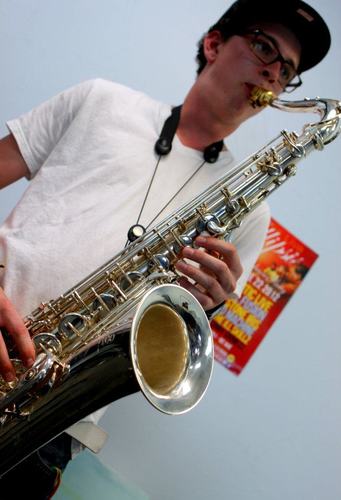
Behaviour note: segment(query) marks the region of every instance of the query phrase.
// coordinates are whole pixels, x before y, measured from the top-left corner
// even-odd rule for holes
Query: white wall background
[[[321,153],[316,152],[300,165],[299,174],[270,199],[273,216],[320,255],[318,261],[241,376],[236,377],[217,365],[206,397],[196,409],[184,417],[170,417],[160,414],[150,407],[140,395],[133,395],[111,405],[101,423],[112,436],[99,457],[120,474],[149,494],[152,500],[221,500],[339,500],[341,496],[340,464],[341,460],[341,362],[341,339],[339,323],[340,299],[340,225],[341,138]],[[164,101],[179,104],[195,77],[194,48],[199,36],[230,6],[231,0],[175,0],[168,2],[151,0],[0,0],[0,44],[1,50],[0,109],[1,124],[69,86],[86,79],[98,76],[113,79],[141,90]],[[332,50],[322,64],[304,75],[304,87],[295,94],[295,98],[321,96],[341,98],[341,12],[339,0],[310,0],[329,23],[333,37]],[[283,128],[300,130],[301,123],[316,120],[315,116],[298,116],[269,109],[239,130],[229,142],[237,157],[241,159],[273,137]],[[0,221],[9,212],[25,187],[24,181],[0,192]],[[1,125],[1,133],[6,134],[5,126]]]

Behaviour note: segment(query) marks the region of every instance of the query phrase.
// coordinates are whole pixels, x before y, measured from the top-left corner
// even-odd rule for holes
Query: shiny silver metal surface
[[[132,325],[130,339],[130,348],[134,370],[139,384],[143,393],[153,406],[164,413],[173,414],[185,413],[194,407],[202,398],[208,386],[212,372],[214,355],[213,350],[213,339],[207,315],[197,314],[201,307],[196,298],[183,288],[173,284],[165,284],[152,289],[145,296],[142,303],[137,308]],[[149,385],[145,378],[139,361],[137,337],[139,325],[142,317],[147,309],[154,304],[163,304],[173,309],[182,320],[187,331],[187,343],[184,373],[169,391],[161,393]],[[161,337],[165,333],[162,322],[159,326]]]

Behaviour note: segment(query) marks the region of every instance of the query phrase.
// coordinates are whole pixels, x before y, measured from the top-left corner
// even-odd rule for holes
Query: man
[[[229,168],[232,160],[228,149],[221,152],[214,166],[210,165],[212,147],[236,130],[240,124],[261,110],[250,105],[251,90],[255,85],[271,91],[277,95],[300,84],[300,73],[316,65],[327,53],[330,43],[328,28],[318,14],[305,3],[297,0],[287,0],[285,12],[273,13],[270,0],[238,0],[200,41],[198,56],[200,74],[184,100],[175,133],[169,137],[171,149],[167,155],[153,148],[171,111],[170,106],[158,103],[139,93],[115,84],[98,80],[84,83],[63,93],[24,116],[8,123],[10,134],[0,142],[0,187],[5,186],[24,176],[32,178],[32,182],[13,213],[0,230],[0,262],[5,264],[0,283],[0,327],[6,329],[16,344],[25,366],[31,366],[35,357],[34,346],[20,318],[31,311],[38,303],[58,296],[124,247],[127,231],[137,223],[149,226],[211,184]],[[236,231],[233,245],[218,239],[199,237],[195,243],[207,251],[186,247],[176,269],[183,274],[180,284],[194,294],[207,312],[216,308],[233,292],[240,292],[261,247],[269,218],[267,206],[263,204],[249,216],[242,228]],[[4,339],[0,336],[0,371],[7,383],[14,380],[15,372],[9,357]],[[49,467],[56,465],[61,469],[65,464],[47,453],[42,450]],[[20,474],[29,468],[31,475],[38,466],[36,461],[21,466]],[[46,492],[55,476],[47,474]],[[13,481],[15,470],[2,480]],[[57,446],[70,446],[70,439],[64,441]]]

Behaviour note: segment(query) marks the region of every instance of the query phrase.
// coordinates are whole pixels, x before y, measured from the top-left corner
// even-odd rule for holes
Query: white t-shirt
[[[0,277],[0,284],[22,315],[27,315],[41,302],[56,298],[123,249],[129,227],[136,222],[158,158],[154,150],[154,145],[171,110],[170,105],[157,102],[143,94],[112,82],[97,79],[80,84],[62,93],[28,113],[8,123],[8,127],[14,136],[29,169],[31,182],[15,208],[0,228],[0,262],[6,266]],[[146,226],[203,162],[202,152],[186,147],[175,136],[171,153],[161,159],[140,223]],[[237,294],[241,291],[262,246],[269,220],[268,204],[263,203],[249,215],[234,235],[234,243],[237,247],[245,271],[238,283]],[[196,196],[228,171],[234,165],[230,151],[223,151],[215,164],[206,163],[159,216],[158,221]]]

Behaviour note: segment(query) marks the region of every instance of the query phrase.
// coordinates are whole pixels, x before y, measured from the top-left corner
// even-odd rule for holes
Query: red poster
[[[226,302],[224,307],[211,319],[211,325],[214,337],[215,349],[215,359],[236,374],[240,374],[243,369],[274,322],[296,290],[317,258],[317,254],[289,232],[272,218],[263,249],[255,265],[239,299],[231,299]]]

